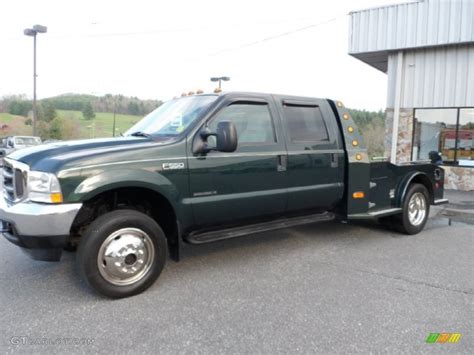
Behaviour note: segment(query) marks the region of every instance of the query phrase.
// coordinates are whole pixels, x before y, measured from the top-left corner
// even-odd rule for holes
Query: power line
[[[48,38],[53,39],[83,38],[108,37],[116,37],[133,36],[148,35],[168,33],[172,33],[187,32],[216,30],[216,26],[202,26],[200,27],[167,28],[161,29],[154,29],[139,31],[117,32],[79,33],[73,34],[75,33],[60,35],[49,35]],[[283,23],[292,22],[311,19],[309,18],[296,18],[294,19],[286,19],[267,21],[243,22],[230,24],[225,28],[232,28],[246,26],[273,25]],[[4,38],[8,40],[22,40],[22,37],[18,37]],[[99,23],[94,23],[94,25],[101,24]],[[218,30],[222,31],[223,27]]]
[[[224,49],[210,54],[210,56],[216,56],[224,53],[242,49],[260,44],[266,42],[274,40],[279,38],[284,37],[300,32],[333,22],[337,20],[341,16],[337,16],[328,20],[299,28],[289,31],[275,35],[269,36],[262,39],[244,44],[236,47]]]

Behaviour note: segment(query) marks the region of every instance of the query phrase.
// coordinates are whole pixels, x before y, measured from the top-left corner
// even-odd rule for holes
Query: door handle
[[[331,153],[331,168],[335,168],[338,167],[338,154],[336,153]]]
[[[283,172],[287,170],[288,155],[278,155],[277,158],[278,162],[277,169],[278,172]]]

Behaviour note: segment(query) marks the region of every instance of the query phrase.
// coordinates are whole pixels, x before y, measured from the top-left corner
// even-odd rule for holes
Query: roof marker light
[[[355,147],[359,145],[359,142],[357,140],[353,140],[352,143],[353,146]]]
[[[348,132],[351,133],[355,132],[354,131],[354,128],[351,126],[348,127]]]
[[[349,120],[350,117],[348,113],[344,113],[343,115],[343,119],[345,120]]]

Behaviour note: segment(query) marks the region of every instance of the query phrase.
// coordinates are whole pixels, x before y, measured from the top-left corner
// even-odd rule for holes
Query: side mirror
[[[217,127],[216,132],[212,132],[207,126],[199,132],[199,138],[194,140],[193,147],[193,154],[205,154],[210,151],[215,150],[223,152],[234,152],[237,148],[238,141],[237,138],[237,131],[234,123],[227,121],[220,121]],[[216,138],[216,146],[214,147],[208,145],[208,137],[215,136]]]
[[[229,121],[222,121],[218,123],[216,133],[217,137],[216,138],[216,149],[221,152],[234,152],[237,148],[238,142],[237,135],[237,131],[234,123]]]

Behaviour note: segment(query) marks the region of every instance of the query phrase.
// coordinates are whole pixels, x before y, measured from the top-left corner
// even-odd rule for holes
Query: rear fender
[[[428,190],[431,204],[434,202],[434,189],[433,184],[431,180],[426,173],[422,172],[414,172],[406,175],[400,182],[396,190],[396,207],[402,207],[408,191],[409,185],[412,183],[419,183],[425,186]]]

